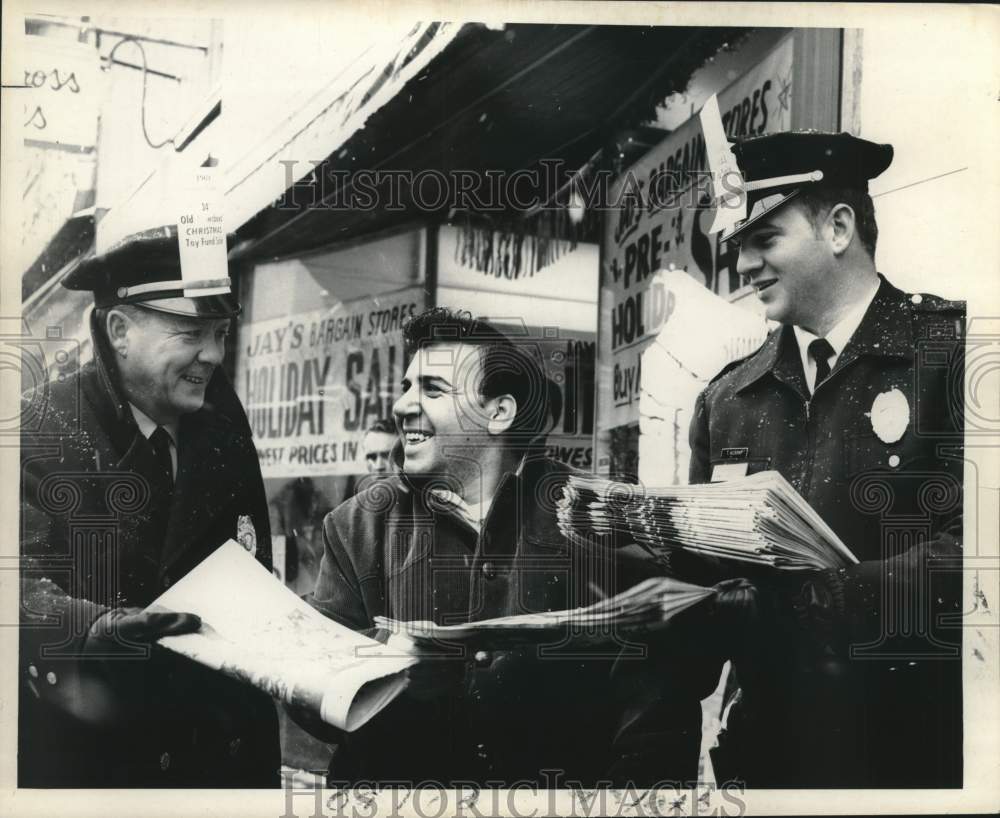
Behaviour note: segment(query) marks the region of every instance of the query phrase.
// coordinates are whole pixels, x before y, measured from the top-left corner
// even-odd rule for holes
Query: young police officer
[[[734,659],[741,691],[730,708],[715,759],[718,778],[741,778],[754,787],[807,786],[960,786],[962,769],[961,666],[958,629],[940,617],[959,611],[962,489],[962,329],[964,305],[929,295],[903,293],[875,271],[877,228],[867,183],[890,165],[893,149],[842,133],[801,132],[767,135],[737,143],[735,153],[749,193],[748,215],[728,236],[739,243],[738,272],[754,287],[768,318],[781,324],[755,354],[724,369],[699,397],[691,429],[691,482],[709,482],[720,465],[749,473],[774,468],[786,477],[856,555],[860,564],[842,571],[796,577],[784,583],[758,576],[758,617]]]

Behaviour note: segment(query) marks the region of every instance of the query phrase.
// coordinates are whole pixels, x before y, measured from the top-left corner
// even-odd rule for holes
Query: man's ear
[[[517,404],[515,398],[509,394],[504,394],[489,400],[486,407],[488,420],[487,429],[491,435],[497,435],[505,432],[512,426],[517,410]]]
[[[122,358],[126,358],[128,354],[128,331],[131,320],[125,313],[119,310],[113,309],[106,315],[106,332],[112,347]]]
[[[827,218],[827,224],[830,230],[830,242],[833,253],[838,256],[842,255],[850,245],[855,235],[856,229],[856,218],[853,209],[845,203],[837,203],[831,209]]]

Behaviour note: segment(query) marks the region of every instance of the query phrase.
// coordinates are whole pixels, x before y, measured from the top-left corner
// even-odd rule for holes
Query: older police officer
[[[722,371],[699,397],[691,429],[691,482],[768,469],[781,471],[861,561],[845,571],[797,576],[788,583],[759,576],[758,618],[734,658],[741,691],[729,711],[716,756],[717,775],[745,779],[750,786],[960,786],[962,769],[961,666],[956,628],[942,627],[940,616],[959,611],[962,468],[962,304],[923,294],[904,294],[875,271],[877,228],[867,182],[891,164],[893,149],[843,133],[778,133],[743,141],[734,150],[749,193],[748,215],[728,236],[739,243],[738,271],[754,288],[769,318],[781,323],[757,352]]]
[[[275,708],[267,696],[150,645],[158,636],[198,629],[200,622],[191,614],[145,613],[141,609],[229,538],[239,539],[270,569],[270,536],[263,482],[245,413],[220,367],[231,322],[240,310],[225,279],[196,283],[182,273],[176,229],[166,228],[131,237],[107,253],[85,260],[63,281],[66,288],[93,291],[95,306],[91,320],[93,359],[74,376],[26,396],[26,405],[41,422],[22,426],[22,572],[19,740],[19,784],[27,787],[276,786],[280,756]]]

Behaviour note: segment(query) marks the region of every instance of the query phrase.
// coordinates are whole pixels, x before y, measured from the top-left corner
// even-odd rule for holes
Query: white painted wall
[[[1000,293],[1000,266],[998,262],[997,215],[1000,210],[1000,166],[995,159],[1000,127],[997,80],[1000,61],[994,26],[977,26],[974,16],[952,6],[948,15],[898,15],[861,30],[859,48],[854,48],[850,31],[845,49],[843,125],[864,137],[895,145],[895,158],[889,169],[871,184],[880,231],[876,260],[879,270],[903,290],[928,292],[968,301],[970,305],[997,304]]]
[[[509,279],[481,272],[461,264],[456,247],[460,239],[460,230],[447,224],[440,228],[439,235],[437,304],[451,308],[468,310],[477,315],[500,321],[521,322],[531,327],[555,327],[568,332],[596,333],[597,327],[597,302],[599,263],[598,245],[582,243],[550,265],[531,275],[526,274],[516,279]]]

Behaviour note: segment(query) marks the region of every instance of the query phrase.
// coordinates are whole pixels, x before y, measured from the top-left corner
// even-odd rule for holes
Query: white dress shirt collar
[[[877,279],[872,284],[867,294],[852,305],[837,324],[825,336],[835,353],[829,360],[830,369],[833,370],[843,350],[856,331],[880,287]],[[809,343],[820,337],[801,327],[795,325],[793,329],[797,342],[807,385],[810,393],[814,392],[817,365],[808,352]]]

